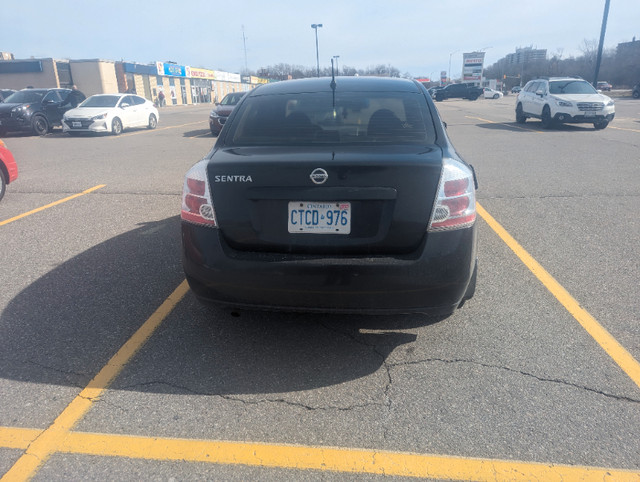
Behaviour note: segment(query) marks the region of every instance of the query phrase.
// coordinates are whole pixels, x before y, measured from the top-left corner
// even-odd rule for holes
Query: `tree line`
[[[579,76],[590,82],[594,81],[598,44],[596,40],[585,40],[581,47],[582,55],[563,57],[563,50],[559,49],[546,59],[518,64],[508,64],[505,58],[484,69],[484,78],[503,80],[506,89],[519,85],[523,85],[531,79],[543,76]],[[615,49],[606,49],[603,53],[598,80],[606,80],[616,88],[630,88],[640,82],[640,48],[624,49],[620,52]],[[316,67],[280,63],[275,65],[267,66],[243,74],[281,80],[315,77],[317,73]],[[336,75],[351,76],[380,76],[414,78],[409,72],[403,74],[396,68],[390,65],[380,64],[362,69],[339,65]],[[320,76],[332,76],[331,66],[322,66],[320,70]]]
[[[602,59],[598,79],[594,79],[597,59],[598,41],[585,39],[581,47],[582,55],[575,57],[571,56],[564,59],[562,48],[544,60],[519,64],[508,64],[505,58],[484,69],[484,78],[489,79],[503,79],[507,90],[517,85],[523,85],[530,80],[542,76],[578,76],[592,83],[594,80],[607,81],[612,84],[614,88],[630,88],[640,82],[640,48],[619,50],[613,49],[607,49],[603,51]]]
[[[248,75],[255,75],[259,77],[281,80],[295,79],[313,77],[317,77],[317,68],[283,63],[279,64],[260,68],[253,72],[249,72]],[[390,65],[381,64],[374,66],[370,66],[365,69],[359,69],[349,66],[343,66],[338,64],[338,70],[335,75],[348,76],[372,76],[401,77],[400,71],[396,68]],[[331,67],[324,66],[320,68],[320,76],[331,76],[332,72]],[[411,78],[410,74],[407,73],[401,76]]]

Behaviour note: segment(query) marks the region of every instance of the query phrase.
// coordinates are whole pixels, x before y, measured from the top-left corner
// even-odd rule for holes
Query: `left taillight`
[[[213,227],[217,227],[217,223],[213,204],[210,193],[207,173],[206,168],[208,161],[205,159],[195,164],[186,174],[183,187],[181,216],[182,220],[197,224]]]
[[[459,160],[448,158],[444,158],[442,172],[439,189],[428,231],[439,231],[465,228],[473,225],[476,219],[475,188],[474,174],[471,168]]]

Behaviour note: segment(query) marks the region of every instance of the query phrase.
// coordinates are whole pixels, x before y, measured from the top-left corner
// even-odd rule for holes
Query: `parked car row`
[[[54,88],[48,89],[28,88],[9,94],[0,105],[0,135],[10,132],[30,132],[42,136],[50,132],[55,126],[61,126],[63,131],[72,135],[82,132],[105,132],[118,135],[125,129],[139,127],[156,128],[159,118],[158,111],[152,102],[136,94],[99,94],[86,98],[83,93],[74,89]]]

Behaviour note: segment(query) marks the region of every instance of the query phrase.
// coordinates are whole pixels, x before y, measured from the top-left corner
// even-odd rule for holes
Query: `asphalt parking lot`
[[[479,271],[476,297],[446,320],[418,316],[352,316],[261,313],[203,308],[186,289],[180,261],[179,209],[183,175],[214,144],[207,124],[209,105],[163,108],[157,130],[130,130],[119,136],[68,137],[57,130],[45,137],[14,135],[3,138],[19,163],[19,177],[0,204],[0,258],[0,472],[6,480],[104,479],[113,480],[350,480],[417,477],[438,480],[640,480],[640,303],[638,293],[640,266],[640,101],[617,100],[616,118],[606,130],[596,131],[589,125],[570,125],[547,131],[537,121],[515,124],[514,95],[495,100],[437,102],[454,145],[479,174]]]

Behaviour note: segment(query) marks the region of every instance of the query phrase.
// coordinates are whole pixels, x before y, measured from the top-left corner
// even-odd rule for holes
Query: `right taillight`
[[[207,226],[216,227],[217,223],[214,209],[209,189],[208,177],[206,170],[208,161],[206,159],[197,163],[189,170],[185,176],[182,198],[181,218],[186,221]]]
[[[473,172],[471,168],[462,162],[451,158],[444,158],[442,172],[437,198],[434,205],[428,231],[439,231],[465,228],[471,226],[475,221],[476,216],[475,199],[475,185]]]

